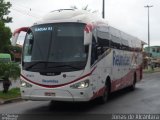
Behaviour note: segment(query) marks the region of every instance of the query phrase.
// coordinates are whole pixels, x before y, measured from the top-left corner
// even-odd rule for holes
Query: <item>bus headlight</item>
[[[21,80],[21,87],[25,87],[28,88],[32,87],[32,85],[26,82]]]
[[[84,81],[81,81],[81,82],[71,85],[70,87],[74,89],[80,89],[87,88],[89,85],[89,80],[88,79]]]

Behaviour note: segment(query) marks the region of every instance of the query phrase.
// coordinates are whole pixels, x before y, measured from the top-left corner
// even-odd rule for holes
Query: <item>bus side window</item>
[[[91,67],[93,65],[98,58],[97,54],[97,50],[96,41],[94,36],[92,36],[92,42],[91,55]]]
[[[101,55],[109,48],[110,40],[106,38],[107,39],[103,39],[99,37],[98,38],[98,44],[99,46],[98,47],[101,51],[100,55]]]

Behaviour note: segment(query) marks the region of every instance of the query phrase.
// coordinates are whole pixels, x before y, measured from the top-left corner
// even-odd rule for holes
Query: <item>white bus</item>
[[[22,63],[21,78],[21,94],[23,99],[32,100],[37,100],[70,101],[89,101],[96,98],[100,99],[102,103],[106,103],[109,93],[119,90],[126,87],[135,88],[135,84],[142,79],[142,48],[144,42],[136,38],[108,25],[104,20],[97,16],[97,14],[81,10],[68,10],[62,9],[50,13],[30,27],[25,27],[17,29],[14,33],[13,40],[13,45],[16,41],[20,32],[23,31],[27,32],[26,35],[23,47]]]

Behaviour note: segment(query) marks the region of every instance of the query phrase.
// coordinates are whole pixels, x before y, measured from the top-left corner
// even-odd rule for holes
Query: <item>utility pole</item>
[[[149,14],[150,16],[149,12],[149,8],[154,6],[150,5],[150,7],[148,4],[147,6],[143,6],[148,9],[148,53],[150,58],[150,27]]]
[[[105,18],[105,0],[103,0],[102,7],[102,18]]]

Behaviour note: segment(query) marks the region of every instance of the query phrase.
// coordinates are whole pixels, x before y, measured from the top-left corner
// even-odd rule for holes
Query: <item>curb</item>
[[[22,98],[21,97],[17,97],[19,98],[15,98],[6,100],[0,100],[0,105],[11,103],[16,102],[22,101]]]

